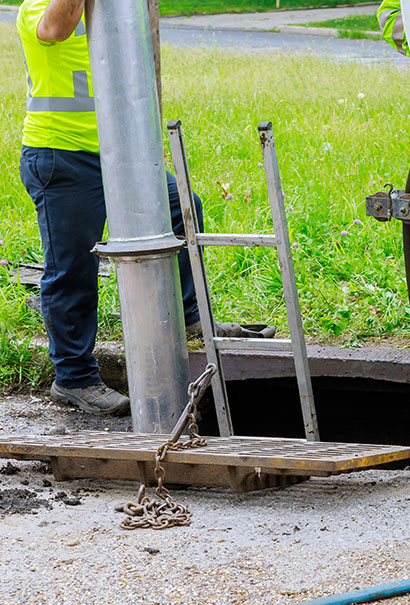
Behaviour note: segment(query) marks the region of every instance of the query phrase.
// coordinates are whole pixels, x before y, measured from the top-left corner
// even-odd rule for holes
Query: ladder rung
[[[242,234],[226,234],[220,233],[216,234],[208,233],[197,233],[196,236],[197,243],[202,246],[208,245],[213,246],[245,246],[254,247],[258,246],[265,247],[277,247],[277,239],[274,235]]]
[[[292,341],[289,339],[274,339],[252,338],[239,338],[217,337],[213,338],[215,345],[218,350],[236,350],[243,349],[255,351],[263,351],[267,350],[272,351],[288,351],[292,352]]]

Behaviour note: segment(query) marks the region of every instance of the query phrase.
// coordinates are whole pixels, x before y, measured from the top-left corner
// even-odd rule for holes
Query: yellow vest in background
[[[17,28],[23,52],[27,73],[28,92],[27,101],[27,112],[23,129],[23,144],[32,147],[43,147],[77,151],[82,151],[99,152],[97,125],[95,112],[84,14],[76,29],[68,39],[62,42],[44,43],[37,38],[37,27],[48,5],[50,0],[25,0],[18,11]]]

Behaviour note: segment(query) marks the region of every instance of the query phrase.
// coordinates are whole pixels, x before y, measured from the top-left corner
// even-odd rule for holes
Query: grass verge
[[[160,0],[160,12],[162,15],[197,14],[205,14],[234,12],[252,12],[267,11],[275,9],[277,3],[270,0]],[[280,8],[293,8],[331,6],[337,6],[341,4],[358,4],[367,0],[280,0]],[[0,0],[0,4],[20,5],[23,0]]]
[[[339,33],[339,37],[358,39],[373,39],[373,37],[366,32],[375,32],[380,33],[379,25],[375,15],[358,15],[339,18],[316,22],[311,22],[304,25],[306,27],[316,27],[337,29]]]
[[[160,11],[162,15],[192,14],[232,13],[249,12],[270,11],[276,9],[276,2],[271,0],[160,0]],[[352,0],[280,0],[280,9],[293,9],[310,7],[315,8],[323,6],[337,6],[341,4],[356,4],[366,0],[359,0],[359,2]]]
[[[310,341],[355,346],[367,341],[407,343],[410,333],[410,308],[407,297],[402,256],[401,232],[399,222],[381,224],[365,217],[364,196],[381,188],[386,181],[403,188],[408,169],[410,132],[407,91],[407,71],[386,65],[368,66],[300,56],[234,53],[203,49],[183,50],[165,46],[163,52],[164,120],[182,118],[194,188],[204,201],[207,232],[270,232],[272,228],[257,132],[258,121],[270,118],[273,122],[305,330]],[[17,373],[14,369],[17,343],[45,334],[39,316],[23,304],[30,291],[9,279],[8,268],[20,261],[40,261],[43,255],[33,207],[19,180],[18,165],[25,90],[23,64],[13,26],[0,25],[1,78],[0,83],[0,174],[0,258],[9,262],[9,267],[0,266],[0,326],[3,366],[10,369],[2,373],[2,384],[30,380],[32,384],[42,379],[30,358],[23,361]],[[286,314],[275,251],[265,249],[209,248],[206,253],[216,317],[221,321],[238,320],[244,323],[265,322],[278,324],[281,336],[287,334]],[[117,339],[121,334],[119,322],[109,315],[118,305],[114,275],[100,284],[99,339]],[[232,199],[225,198],[222,185],[231,193]],[[385,86],[387,68],[389,83]]]

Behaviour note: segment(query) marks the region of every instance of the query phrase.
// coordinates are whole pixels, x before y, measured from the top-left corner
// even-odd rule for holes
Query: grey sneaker
[[[237,323],[227,323],[215,322],[216,334],[219,337],[238,337],[242,336],[242,330],[241,326]],[[197,337],[202,338],[203,336],[201,323],[202,322],[198,321],[186,327],[186,335],[188,338],[193,337]]]
[[[215,322],[216,335],[219,337],[248,338],[273,338],[277,330],[276,326],[269,326],[264,324],[246,325],[241,325],[235,322]],[[199,321],[185,328],[187,337],[202,337],[202,331],[201,322]]]
[[[109,415],[122,416],[130,412],[130,402],[129,398],[107,387],[103,382],[84,388],[76,388],[70,389],[59,386],[54,381],[51,387],[51,396],[56,401],[64,403],[71,403],[87,413],[98,415]]]

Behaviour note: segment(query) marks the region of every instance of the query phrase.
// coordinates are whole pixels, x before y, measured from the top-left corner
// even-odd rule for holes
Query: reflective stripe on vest
[[[397,9],[387,9],[380,12],[378,16],[379,23],[383,36],[389,44],[396,48],[398,52],[404,55],[408,54],[403,46],[404,42],[404,31],[402,13]]]
[[[75,37],[86,35],[86,31],[85,26],[82,20],[80,20],[75,30]]]
[[[89,91],[88,79],[86,70],[72,71],[73,79],[74,97],[33,97],[32,94],[33,83],[30,76],[23,46],[19,38],[26,70],[28,87],[27,106],[27,111],[34,112],[44,112],[48,111],[61,112],[91,112],[95,110],[94,98],[90,96]],[[75,37],[86,35],[84,23],[80,20],[75,30]]]
[[[32,97],[29,92],[27,99],[27,111],[37,111],[42,112],[46,111],[65,112],[87,112],[95,110],[94,98],[89,96],[89,90],[87,72],[84,70],[72,72],[73,74],[74,97]]]
[[[26,69],[27,78],[28,90],[28,96],[31,96],[31,92],[33,87],[33,83],[30,76],[27,63],[26,58],[20,36],[18,36],[18,39],[20,44],[23,57],[24,64]]]
[[[404,30],[403,21],[401,13],[396,17],[392,31],[392,40],[396,45],[398,51],[402,54],[406,55],[406,51],[403,47],[404,39]]]
[[[398,12],[398,10],[396,9],[392,9],[390,10],[385,10],[380,13],[379,20],[379,25],[382,32],[383,32],[384,28],[385,28],[387,21],[390,16],[391,15]]]

